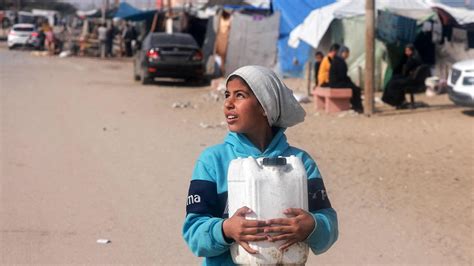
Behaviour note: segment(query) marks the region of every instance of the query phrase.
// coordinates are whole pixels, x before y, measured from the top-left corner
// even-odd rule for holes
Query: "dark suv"
[[[135,55],[134,66],[134,76],[136,81],[141,80],[142,84],[150,83],[155,78],[162,77],[173,78],[177,78],[189,80],[199,80],[204,78],[205,71],[202,51],[194,39],[190,34],[182,33],[177,33],[169,34],[160,32],[160,33],[155,32],[147,35]]]

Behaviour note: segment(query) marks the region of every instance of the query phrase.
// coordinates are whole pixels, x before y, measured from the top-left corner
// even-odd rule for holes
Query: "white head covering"
[[[262,106],[266,114],[270,126],[273,126],[285,128],[290,127],[304,121],[306,113],[304,110],[295,98],[292,91],[286,87],[286,86],[273,71],[265,67],[252,65],[250,66],[245,66],[238,69],[228,76],[226,83],[227,84],[231,76],[238,76],[244,80],[249,86]]]

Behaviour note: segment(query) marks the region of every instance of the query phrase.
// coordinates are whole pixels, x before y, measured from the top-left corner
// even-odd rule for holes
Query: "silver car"
[[[9,49],[19,46],[27,46],[37,48],[39,44],[38,33],[34,25],[32,24],[20,23],[22,24],[17,24],[13,25],[8,34],[7,43]]]

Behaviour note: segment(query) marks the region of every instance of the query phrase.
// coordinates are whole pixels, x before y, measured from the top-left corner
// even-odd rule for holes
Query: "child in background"
[[[329,201],[323,181],[315,161],[304,151],[289,145],[284,134],[286,128],[304,121],[305,112],[290,91],[272,70],[259,66],[245,66],[235,71],[227,77],[224,107],[224,114],[230,131],[222,144],[210,147],[203,151],[196,163],[190,185],[186,209],[187,213],[183,228],[183,237],[194,254],[201,257],[205,257],[203,265],[233,265],[229,249],[235,241],[251,254],[258,252],[250,247],[248,242],[285,240],[280,249],[283,251],[297,242],[306,242],[315,254],[323,253],[332,246],[338,236],[337,216]],[[232,217],[228,217],[227,198],[227,173],[230,161],[239,157],[275,157],[292,155],[299,157],[305,166],[308,178],[308,200],[309,212],[298,208],[291,208],[284,211],[288,218],[265,220],[246,220],[245,215],[253,211],[243,205]]]

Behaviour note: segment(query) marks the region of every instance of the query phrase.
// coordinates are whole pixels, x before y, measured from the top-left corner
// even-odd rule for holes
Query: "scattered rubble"
[[[176,102],[172,104],[172,108],[191,108],[195,109],[196,107],[197,106],[193,106],[190,101],[186,102],[183,103],[181,102]]]
[[[213,125],[207,124],[203,122],[200,122],[199,126],[203,128],[225,128],[227,125],[228,124],[224,121],[223,121],[219,124]]]

